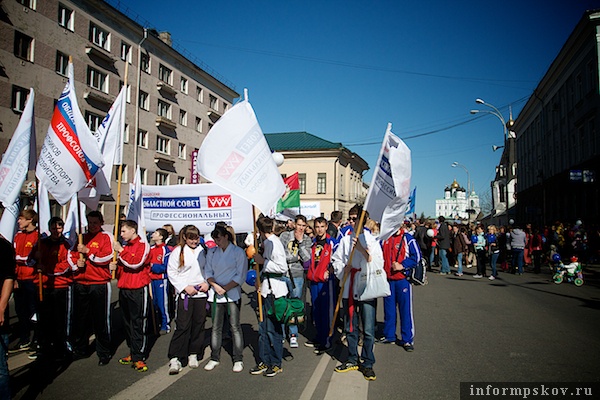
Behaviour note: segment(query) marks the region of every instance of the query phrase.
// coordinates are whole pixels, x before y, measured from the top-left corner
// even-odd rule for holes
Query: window
[[[214,109],[214,110],[218,111],[218,102],[216,97],[212,95],[209,95],[209,104],[210,108]]]
[[[203,101],[203,89],[201,87],[197,86],[196,89],[196,99],[200,102],[202,103]]]
[[[68,59],[68,55],[65,54],[59,51],[57,51],[56,56],[56,67],[55,71],[59,74],[65,76],[67,75]]]
[[[141,56],[141,64],[140,66],[141,70],[149,74],[151,73],[150,57],[148,54],[144,53],[142,53]]]
[[[161,136],[157,136],[156,149],[157,152],[165,154],[170,154],[170,140],[166,138]]]
[[[165,173],[160,172],[156,172],[156,185],[169,185],[169,175]]]
[[[15,111],[19,112],[23,112],[24,110],[29,90],[15,85],[13,85],[12,90],[12,97],[11,108]]]
[[[345,178],[343,173],[341,174],[340,175],[339,188],[340,196],[344,196],[345,188]]]
[[[18,3],[24,6],[33,10],[36,10],[36,0],[18,0]]]
[[[128,84],[125,93],[126,101],[127,103],[131,103],[131,86],[132,85]],[[119,91],[123,88],[124,82],[122,81],[118,81],[120,82],[119,87]]]
[[[149,97],[148,93],[141,91],[140,90],[139,101],[139,107],[147,111],[149,111]]]
[[[158,100],[158,109],[157,113],[160,117],[164,117],[168,119],[171,119],[171,105],[161,100]]]
[[[104,92],[108,93],[108,75],[92,67],[88,66],[88,75],[87,84],[91,87]]]
[[[147,169],[143,168],[140,167],[140,180],[142,185],[146,185],[147,183]]]
[[[202,120],[200,118],[196,117],[195,126],[195,130],[198,132],[202,133]]]
[[[159,73],[158,78],[163,81],[170,85],[172,85],[172,74],[173,76],[172,70],[160,63],[159,68]]]
[[[122,177],[121,182],[123,183],[127,183],[128,181],[128,166],[125,164],[123,164],[122,167]],[[118,168],[117,170],[117,174],[114,175],[117,175],[118,173]]]
[[[58,22],[60,26],[74,32],[74,15],[73,11],[62,4],[59,3],[58,10]]]
[[[224,114],[226,110],[227,112],[228,104],[229,103],[223,102],[222,105],[223,105],[222,110],[222,111]]]
[[[106,50],[110,52],[110,33],[90,21],[89,39],[90,41]]]
[[[132,46],[123,41],[121,43],[121,60],[126,61],[131,64],[132,62]]]
[[[140,129],[139,131],[138,131],[136,143],[137,141],[137,146],[144,148],[148,148],[148,132]]]
[[[123,138],[123,142],[125,143],[129,143],[129,140],[130,128],[129,124],[125,124],[124,127]]]
[[[187,112],[184,110],[180,110],[179,121],[179,123],[183,126],[187,126]]]
[[[180,88],[181,92],[187,94],[188,92],[188,81],[186,78],[182,77],[181,76],[180,84]]]
[[[185,160],[186,158],[186,145],[182,143],[179,143],[178,146],[178,157],[181,159]]]
[[[88,126],[92,132],[93,133],[97,132],[99,126],[101,125],[103,119],[104,118],[99,115],[86,111],[85,114],[85,119]]]
[[[304,173],[300,173],[299,175],[298,173],[299,186],[299,190],[300,194],[306,194],[306,174]]]
[[[326,194],[326,173],[318,173],[317,180],[317,194]]]
[[[185,183],[185,177],[179,176],[178,176],[177,180],[177,184],[180,185],[186,184]]]
[[[15,56],[28,61],[33,62],[34,46],[34,39],[20,32],[16,31],[15,30],[14,52]]]
[[[210,128],[211,130],[214,124],[213,123],[209,123],[208,125],[208,129],[210,132]]]

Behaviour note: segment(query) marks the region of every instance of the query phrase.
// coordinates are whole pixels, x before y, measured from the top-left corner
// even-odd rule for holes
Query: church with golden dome
[[[444,189],[444,198],[436,200],[436,216],[444,216],[446,219],[461,220],[469,222],[474,221],[481,210],[479,197],[472,189],[469,194],[468,190],[461,186],[455,179],[452,183]]]

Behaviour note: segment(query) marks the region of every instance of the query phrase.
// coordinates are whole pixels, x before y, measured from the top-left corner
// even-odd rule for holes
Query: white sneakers
[[[178,358],[173,358],[170,360],[169,367],[169,375],[175,375],[182,371],[182,365]]]
[[[232,371],[238,373],[243,371],[243,362],[241,361],[236,361],[233,366]]]
[[[212,360],[208,360],[210,361],[205,365],[204,370],[209,371],[213,370],[216,366],[220,364],[220,362]]]
[[[477,274],[473,275],[473,277],[474,278],[478,279],[483,277],[484,276],[480,274]]]
[[[199,362],[196,354],[192,354],[188,356],[188,366],[191,368],[198,368],[199,366]]]
[[[492,275],[487,279],[491,280],[495,280],[496,278]]]
[[[291,336],[289,340],[291,349],[292,348],[297,348],[298,346],[298,341],[296,336]]]

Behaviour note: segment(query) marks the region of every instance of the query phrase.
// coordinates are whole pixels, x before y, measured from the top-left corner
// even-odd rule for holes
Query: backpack
[[[421,257],[420,261],[415,267],[411,269],[409,274],[406,279],[413,285],[425,285],[428,283],[426,275],[427,265],[425,258]]]
[[[276,320],[287,325],[302,325],[305,321],[305,308],[304,303],[301,299],[295,298],[280,297],[274,300],[274,307],[269,310],[268,315],[274,315]]]

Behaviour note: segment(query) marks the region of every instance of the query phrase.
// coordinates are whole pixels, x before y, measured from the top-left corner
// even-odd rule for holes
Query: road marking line
[[[341,373],[333,372],[324,400],[337,400],[341,398],[359,400],[368,398],[368,381],[363,378],[362,373],[356,371],[348,371],[350,372]]]
[[[188,367],[183,368],[183,370],[176,375],[169,375],[168,373],[169,365],[168,364],[161,367],[154,372],[146,376],[130,386],[126,389],[118,393],[109,399],[114,400],[152,399],[156,396],[187,374],[193,370]],[[201,363],[207,360],[209,356],[209,348],[207,347],[203,358],[198,362]]]
[[[319,363],[315,369],[311,377],[301,395],[299,400],[310,400],[315,391],[318,384],[322,378],[329,363],[330,357],[327,355],[323,355]]]

